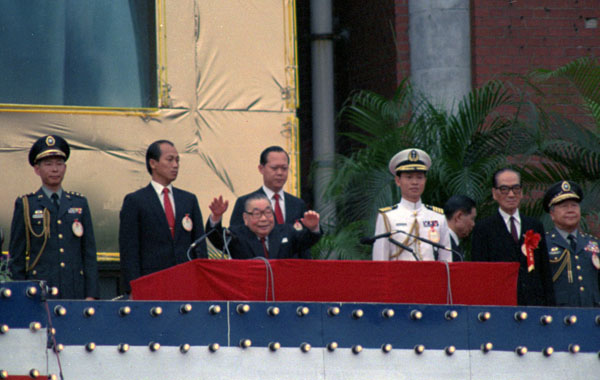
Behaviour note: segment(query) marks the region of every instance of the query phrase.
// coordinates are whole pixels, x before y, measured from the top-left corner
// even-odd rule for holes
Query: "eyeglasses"
[[[273,211],[270,207],[266,209],[261,211],[257,209],[252,210],[251,212],[245,211],[244,212],[249,215],[254,219],[259,219],[263,216],[269,218],[273,216]]]
[[[520,194],[522,190],[522,186],[519,184],[515,184],[517,185],[509,186],[503,185],[495,188],[503,195],[508,195],[511,190],[516,195]]]

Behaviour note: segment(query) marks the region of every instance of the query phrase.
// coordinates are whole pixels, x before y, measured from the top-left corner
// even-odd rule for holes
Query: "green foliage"
[[[590,117],[590,124],[576,123],[565,116],[554,112],[546,112],[542,109],[538,109],[536,120],[539,129],[544,131],[544,139],[539,145],[539,152],[542,162],[536,167],[527,168],[523,174],[523,180],[525,184],[533,188],[543,191],[555,182],[566,179],[572,180],[580,184],[584,191],[585,197],[581,204],[584,226],[586,221],[598,221],[598,215],[597,206],[600,201],[600,146],[600,66],[597,60],[589,58],[580,58],[552,71],[541,69],[533,71],[530,76],[532,80],[541,84],[561,80],[576,89],[581,98],[582,111]],[[545,221],[546,227],[551,224],[546,216]]]
[[[359,238],[373,233],[377,209],[397,203],[401,194],[387,168],[389,159],[400,150],[412,147],[423,149],[431,156],[433,163],[427,175],[427,185],[422,198],[425,203],[442,206],[452,194],[466,194],[478,203],[478,216],[490,215],[498,206],[491,199],[491,174],[509,162],[521,173],[526,194],[521,209],[525,214],[541,218],[549,228],[549,216],[543,212],[540,196],[552,184],[560,180],[571,179],[581,184],[586,195],[581,205],[583,214],[598,222],[599,212],[596,205],[600,203],[600,67],[595,59],[583,58],[551,71],[539,69],[522,79],[531,95],[509,83],[496,81],[490,82],[468,94],[451,113],[414,94],[407,80],[402,81],[391,99],[369,91],[358,91],[350,96],[340,113],[340,118],[350,123],[358,132],[342,133],[363,147],[345,156],[336,156],[334,163],[335,173],[326,189],[325,198],[336,203],[336,223],[328,227],[329,234],[312,251],[317,258],[370,259],[370,248],[358,245]],[[594,124],[589,126],[577,123],[565,116],[552,112],[530,99],[530,95],[550,98],[544,93],[543,84],[559,79],[576,89],[582,100],[582,109]]]
[[[458,104],[456,112],[452,114],[414,95],[407,81],[403,81],[392,98],[387,99],[378,94],[366,91],[355,92],[347,101],[339,116],[358,129],[360,133],[345,133],[347,137],[364,145],[362,148],[346,156],[337,156],[335,160],[335,174],[327,185],[325,199],[335,202],[337,223],[329,227],[329,234],[313,251],[318,257],[333,257],[363,259],[370,257],[370,247],[362,247],[358,245],[359,238],[373,233],[378,209],[399,202],[401,194],[386,166],[390,158],[400,150],[412,147],[423,149],[431,156],[433,164],[427,176],[428,180],[423,199],[426,203],[442,206],[452,193],[469,195],[481,204],[490,204],[490,176],[498,167],[505,164],[507,154],[520,154],[531,147],[534,136],[521,128],[516,128],[515,120],[507,118],[497,111],[503,107],[513,107],[518,104],[505,86],[499,82],[491,82],[469,94]]]

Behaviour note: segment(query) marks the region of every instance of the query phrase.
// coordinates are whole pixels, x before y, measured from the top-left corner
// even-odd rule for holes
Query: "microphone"
[[[402,233],[408,236],[426,243],[431,245],[436,248],[441,249],[443,249],[457,254],[461,259],[461,261],[464,261],[462,255],[458,252],[450,247],[447,247],[440,244],[436,242],[434,242],[428,239],[400,230],[396,232]]]
[[[205,233],[193,242],[189,247],[186,253],[186,255],[188,259],[188,261],[191,261],[192,259],[190,255],[191,250],[193,249],[200,243],[207,238],[207,236],[214,232],[215,230],[215,228],[211,228],[208,232]]]
[[[373,237],[364,237],[360,239],[360,243],[362,244],[369,245],[373,244],[377,239],[388,237],[395,233],[397,231],[390,231],[392,232],[388,232],[372,236]]]

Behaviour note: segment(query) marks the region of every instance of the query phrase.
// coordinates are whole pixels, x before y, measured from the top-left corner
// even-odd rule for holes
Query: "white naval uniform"
[[[379,210],[375,231],[375,235],[393,231],[404,231],[438,243],[446,247],[450,247],[449,231],[445,217],[442,209],[436,207],[424,205],[420,200],[416,203],[402,199],[399,204]],[[413,254],[395,245],[386,238],[379,238],[374,244],[372,254],[373,260],[382,261],[398,260],[415,261]],[[423,261],[435,261],[434,249],[430,244],[420,241],[401,233],[395,233],[390,237],[413,249],[416,256]],[[438,260],[452,262],[452,252],[443,249],[438,249]]]

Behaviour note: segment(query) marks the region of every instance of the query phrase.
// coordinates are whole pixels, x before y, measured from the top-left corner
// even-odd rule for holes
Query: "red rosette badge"
[[[532,230],[527,230],[524,236],[524,243],[521,248],[522,252],[527,258],[527,267],[529,273],[535,269],[534,260],[534,250],[538,248],[541,238],[541,234],[537,233]]]

